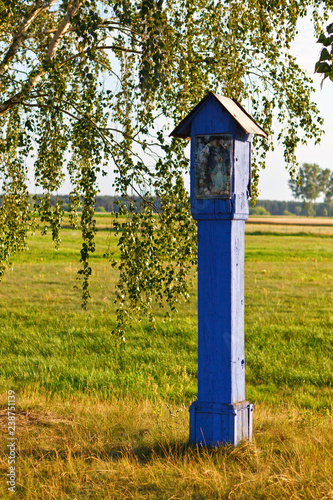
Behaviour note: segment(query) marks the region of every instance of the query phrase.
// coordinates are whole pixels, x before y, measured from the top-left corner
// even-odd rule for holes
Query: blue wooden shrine
[[[172,137],[191,138],[191,210],[193,218],[197,220],[198,232],[198,399],[190,406],[190,443],[213,446],[229,443],[237,445],[242,439],[252,439],[252,406],[245,397],[244,314],[244,272],[245,222],[249,216],[248,201],[251,190],[251,136],[255,134],[267,137],[266,133],[236,101],[210,92],[171,133]]]

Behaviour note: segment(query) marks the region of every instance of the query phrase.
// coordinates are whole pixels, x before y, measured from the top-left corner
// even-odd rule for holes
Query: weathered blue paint
[[[198,388],[198,400],[219,403],[236,403],[245,399],[244,371],[244,294],[243,278],[244,270],[244,221],[209,221],[198,221],[198,308],[199,342],[198,363],[199,367]]]
[[[245,221],[248,217],[248,194],[250,183],[250,169],[251,135],[246,133],[225,108],[211,94],[191,116],[191,209],[193,216],[198,222],[198,400],[190,406],[190,443],[214,446],[225,443],[238,444],[241,439],[252,439],[252,406],[245,398],[244,312],[244,231]],[[233,138],[232,170],[231,199],[199,199],[194,197],[194,136],[203,134],[231,134]]]
[[[204,102],[193,118],[191,126],[191,181],[190,186],[191,210],[193,218],[197,220],[201,220],[241,219],[246,220],[249,214],[247,192],[249,188],[250,176],[250,163],[251,135],[245,133],[241,127],[219,103],[212,97]],[[219,133],[230,133],[234,139],[233,149],[234,153],[233,156],[232,195],[231,200],[219,199],[196,199],[194,195],[194,136],[204,134],[217,134]]]
[[[198,400],[190,408],[190,442],[211,445],[226,443],[238,444],[239,440],[252,437],[252,406],[245,399],[244,313],[244,220],[198,220],[198,380]]]

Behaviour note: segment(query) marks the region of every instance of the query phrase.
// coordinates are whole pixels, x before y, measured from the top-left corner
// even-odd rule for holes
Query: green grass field
[[[61,248],[56,253],[48,237],[32,236],[29,242],[29,252],[19,254],[0,285],[1,379],[1,467],[0,498],[15,498],[7,489],[6,478],[8,467],[7,390],[15,390],[17,399],[16,432],[17,438],[17,473],[15,497],[19,499],[78,499],[192,499],[333,498],[333,239],[318,229],[311,234],[266,233],[263,226],[247,233],[245,274],[246,306],[245,316],[247,397],[255,406],[253,443],[210,450],[188,447],[188,406],[196,397],[197,373],[197,337],[196,292],[193,288],[191,303],[180,306],[178,315],[167,319],[163,310],[157,312],[156,331],[144,319],[128,331],[125,349],[116,349],[110,334],[114,323],[114,286],[118,276],[102,255],[112,249],[117,257],[116,240],[107,229],[108,223],[106,217],[97,220],[105,228],[97,233],[97,250],[93,259],[92,298],[88,311],[81,310],[80,290],[75,288],[80,246],[79,231],[63,229]]]

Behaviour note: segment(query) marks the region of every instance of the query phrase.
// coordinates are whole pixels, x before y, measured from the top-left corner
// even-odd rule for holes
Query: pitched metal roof
[[[245,131],[246,133],[255,134],[264,137],[268,137],[267,133],[263,130],[235,99],[233,99],[210,92],[192,109],[192,110],[178,125],[169,136],[190,139],[191,131],[191,124],[195,114],[205,101],[212,96],[227,110]]]

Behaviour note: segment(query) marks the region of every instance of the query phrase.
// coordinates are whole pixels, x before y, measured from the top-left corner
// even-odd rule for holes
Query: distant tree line
[[[324,216],[333,215],[333,211],[331,205],[328,203],[318,203],[314,206],[308,207],[308,204],[301,201],[287,201],[265,200],[258,200],[258,201],[255,207],[250,207],[250,214],[255,215],[276,215],[283,216],[281,215],[312,216]],[[264,209],[266,213],[263,211]]]
[[[250,214],[259,216],[264,215],[275,215],[279,216],[286,215],[291,215],[304,216],[308,215],[313,216],[325,216],[329,215],[333,216],[333,208],[331,207],[331,203],[318,203],[314,206],[308,207],[308,204],[301,201],[288,201],[266,200],[258,200],[254,207],[250,206]],[[96,199],[95,206],[96,212],[103,213],[118,212],[119,208],[119,202],[126,205],[130,203],[128,200],[115,196],[97,196]],[[57,201],[61,201],[66,212],[69,208],[70,200],[68,195],[51,196],[51,205],[55,206]],[[135,198],[131,198],[131,202],[135,205],[136,209],[140,211],[141,198],[137,197]],[[159,200],[154,199],[154,204],[158,209],[160,206]],[[1,204],[1,195],[0,197],[0,206]]]
[[[255,207],[250,207],[250,213],[256,213],[259,207],[263,207],[268,212],[267,215],[308,215],[308,206],[301,201],[285,201],[263,200],[258,200]],[[95,208],[97,212],[117,212],[119,209],[119,201],[123,204],[128,204],[129,201],[116,196],[97,196],[96,199]],[[330,214],[331,208],[329,203],[318,203],[314,208],[310,209],[309,215],[326,216]],[[63,205],[66,210],[69,206],[69,197],[65,195],[56,197],[58,200],[62,200]],[[130,199],[139,212],[141,200],[138,196]],[[160,206],[159,200],[154,199],[154,204],[158,209]],[[55,197],[52,203],[55,204]]]
[[[131,197],[130,199],[126,199],[118,196],[96,196],[95,201],[95,211],[101,213],[105,212],[106,213],[115,212],[119,212],[119,206],[122,205],[129,206],[130,203],[133,204],[136,210],[140,212],[142,200],[140,197]],[[55,206],[57,202],[61,202],[62,206],[66,212],[69,210],[70,204],[70,199],[69,195],[56,195],[58,196],[51,195],[51,206]],[[158,211],[160,207],[160,201],[155,198],[154,205]],[[0,197],[0,205],[1,203],[1,195]],[[81,210],[79,206],[78,211]]]

